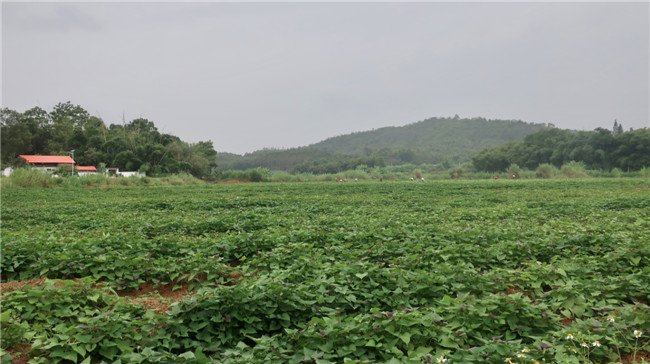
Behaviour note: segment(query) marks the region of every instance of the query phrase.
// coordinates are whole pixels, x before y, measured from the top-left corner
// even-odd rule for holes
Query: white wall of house
[[[9,176],[10,176],[14,169],[12,168],[14,167],[8,167],[2,170],[2,176],[8,177]]]
[[[51,172],[55,171],[58,167],[46,166],[32,166],[32,167],[33,170],[37,170],[47,172]]]
[[[90,171],[77,171],[78,176],[96,175],[98,174],[98,172]]]
[[[146,174],[141,172],[133,171],[122,171],[118,173],[119,176],[128,177],[137,177],[142,178],[146,176]]]

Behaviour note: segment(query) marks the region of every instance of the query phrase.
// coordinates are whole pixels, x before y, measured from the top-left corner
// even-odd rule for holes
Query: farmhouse
[[[93,174],[97,174],[97,168],[94,166],[76,166],[75,169],[77,172],[79,176],[83,176]]]
[[[32,155],[20,155],[32,168],[45,171],[52,171],[56,170],[59,166],[70,166],[76,163],[70,156],[54,156]]]

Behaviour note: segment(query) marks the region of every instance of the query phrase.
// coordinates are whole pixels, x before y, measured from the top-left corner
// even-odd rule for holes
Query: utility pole
[[[71,176],[74,176],[74,151],[76,150],[71,150],[72,160],[73,160],[71,166]]]

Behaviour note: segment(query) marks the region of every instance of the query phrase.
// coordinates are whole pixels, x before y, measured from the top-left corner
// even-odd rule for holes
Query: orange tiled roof
[[[27,163],[34,164],[75,164],[76,162],[69,156],[54,156],[32,155],[20,155],[21,158],[26,159]]]

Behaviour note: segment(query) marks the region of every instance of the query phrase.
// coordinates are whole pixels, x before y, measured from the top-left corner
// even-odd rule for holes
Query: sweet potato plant
[[[2,191],[2,362],[18,359],[35,363],[146,363],[150,362],[293,363],[386,362],[395,363],[582,363],[639,362],[650,360],[650,182],[646,179],[589,179],[581,180],[514,180],[417,182],[279,183],[89,189],[11,189]]]

